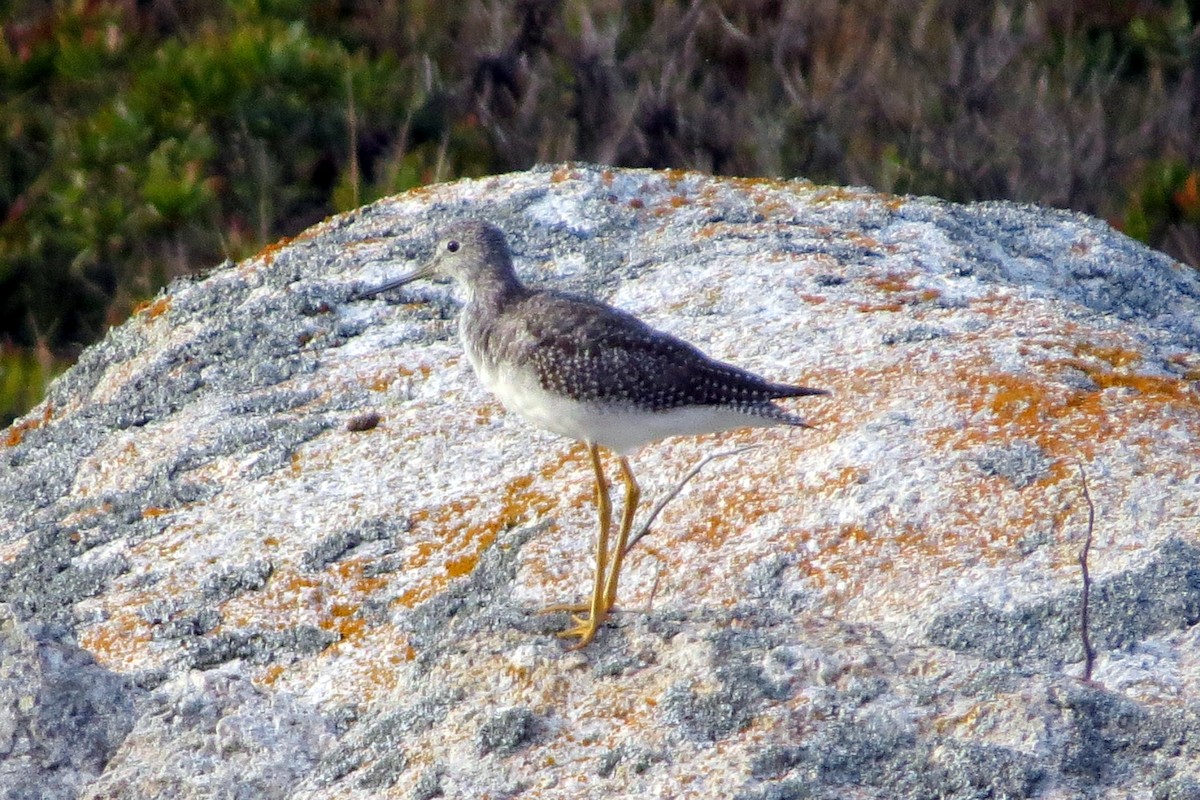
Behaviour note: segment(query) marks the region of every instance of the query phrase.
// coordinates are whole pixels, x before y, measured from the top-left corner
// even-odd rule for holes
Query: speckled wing
[[[536,292],[525,298],[518,313],[508,318],[524,328],[512,340],[520,350],[511,354],[519,362],[534,368],[543,389],[585,402],[625,404],[641,410],[660,411],[688,406],[720,406],[796,425],[804,422],[773,405],[771,399],[826,393],[820,390],[769,382],[749,372],[710,358],[693,346],[669,334],[654,329],[629,314],[599,303],[550,292]]]

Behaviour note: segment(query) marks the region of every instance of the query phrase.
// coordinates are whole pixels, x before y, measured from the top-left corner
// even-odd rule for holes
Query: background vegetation
[[[1194,0],[677,0],[462,0],[314,0],[114,0],[28,1],[3,4],[0,58],[0,424],[36,402],[49,378],[172,277],[241,257],[333,213],[424,183],[524,168],[542,161],[577,159],[627,166],[680,167],[747,176],[794,176],[965,200],[1004,198],[1074,208],[1106,218],[1130,234],[1193,265],[1200,265],[1200,12]]]

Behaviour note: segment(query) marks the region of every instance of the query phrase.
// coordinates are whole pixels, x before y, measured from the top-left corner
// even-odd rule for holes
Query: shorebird
[[[589,644],[615,604],[621,568],[641,492],[626,456],[642,445],[672,436],[705,434],[741,428],[780,425],[808,427],[804,420],[774,404],[776,399],[829,394],[825,390],[773,382],[729,364],[714,360],[683,340],[653,328],[628,313],[600,302],[552,290],[527,287],[518,279],[504,234],[491,224],[469,220],[445,230],[431,259],[417,270],[359,293],[362,299],[426,278],[452,278],[466,299],[459,316],[459,335],[468,360],[482,383],[509,409],[537,426],[586,444],[594,475],[599,528],[595,545],[593,586],[589,603],[552,606],[545,611],[574,611],[573,625],[558,635],[578,639],[576,649]],[[612,508],[599,447],[615,452],[625,491],[620,526],[611,546]]]

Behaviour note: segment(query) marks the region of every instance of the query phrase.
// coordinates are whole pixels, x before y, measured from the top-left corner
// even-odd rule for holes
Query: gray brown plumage
[[[365,298],[422,278],[452,277],[465,295],[458,331],[468,358],[480,380],[510,409],[543,428],[587,443],[596,477],[601,530],[596,552],[596,574],[589,614],[563,635],[579,637],[581,646],[588,643],[614,603],[621,562],[640,493],[624,454],[640,446],[669,436],[702,434],[738,428],[777,425],[807,426],[803,420],[775,404],[777,399],[828,394],[823,390],[772,382],[745,370],[711,358],[687,342],[649,326],[632,315],[602,303],[554,291],[527,287],[517,278],[503,233],[485,222],[463,222],[445,231],[431,261],[416,271],[361,294]],[[596,446],[601,445],[618,452],[626,493],[620,532],[611,554],[607,545],[611,508]]]

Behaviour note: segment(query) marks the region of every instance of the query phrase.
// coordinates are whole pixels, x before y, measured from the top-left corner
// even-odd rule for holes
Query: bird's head
[[[494,226],[484,222],[470,221],[455,224],[443,230],[431,258],[417,270],[360,293],[359,297],[370,297],[421,279],[452,279],[471,296],[479,288],[488,284],[515,281],[511,259],[504,234]]]

